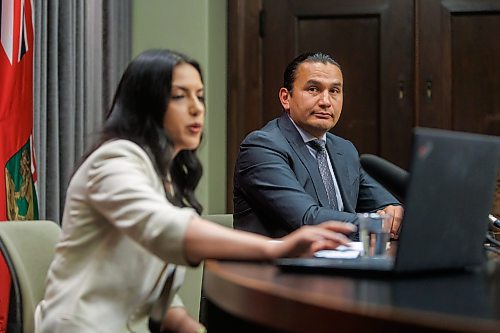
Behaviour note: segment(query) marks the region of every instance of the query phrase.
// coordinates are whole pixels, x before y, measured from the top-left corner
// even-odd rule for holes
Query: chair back
[[[195,299],[199,305],[198,318],[201,323],[206,325],[208,321],[207,308],[207,303],[208,301],[204,293],[203,288],[203,268],[198,277],[198,278],[195,290]],[[233,229],[233,214],[212,214],[201,216],[205,219],[216,223],[220,225]]]
[[[14,295],[11,295],[11,302],[17,302],[11,309],[17,309],[18,313],[14,314],[22,322],[18,323],[8,323],[8,326],[19,328],[12,331],[27,333],[32,333],[34,330],[34,310],[43,297],[45,288],[45,282],[49,266],[53,258],[56,245],[60,236],[60,229],[59,225],[52,221],[44,221],[18,221],[0,222],[0,240],[2,253],[11,272],[12,282],[15,286],[14,291]]]

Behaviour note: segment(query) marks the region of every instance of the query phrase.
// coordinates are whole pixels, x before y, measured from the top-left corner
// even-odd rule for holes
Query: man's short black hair
[[[286,68],[284,74],[284,78],[283,87],[287,89],[290,93],[293,88],[293,83],[296,78],[296,71],[298,67],[301,63],[308,62],[320,62],[324,64],[330,63],[336,66],[341,69],[340,65],[329,55],[321,52],[314,53],[309,52],[301,54],[294,59],[292,61]]]

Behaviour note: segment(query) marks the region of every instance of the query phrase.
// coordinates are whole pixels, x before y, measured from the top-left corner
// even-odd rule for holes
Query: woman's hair
[[[203,208],[194,195],[194,191],[202,175],[202,166],[193,149],[180,151],[173,159],[173,143],[163,126],[164,116],[170,99],[173,71],[177,65],[185,63],[192,65],[198,72],[203,81],[200,65],[195,61],[183,54],[169,50],[149,50],[142,53],[129,64],[120,81],[111,107],[98,140],[93,148],[86,156],[87,157],[104,142],[115,139],[125,139],[134,142],[142,147],[151,157],[159,175],[165,184],[168,180],[166,176],[170,173],[174,193],[173,197],[167,190],[167,196],[172,203],[178,206],[191,206],[200,214]]]

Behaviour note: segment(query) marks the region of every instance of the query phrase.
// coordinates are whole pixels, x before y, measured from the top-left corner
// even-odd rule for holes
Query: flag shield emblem
[[[5,164],[5,174],[7,214],[8,220],[34,220],[38,219],[37,198],[31,168],[31,156],[30,143],[29,141]]]

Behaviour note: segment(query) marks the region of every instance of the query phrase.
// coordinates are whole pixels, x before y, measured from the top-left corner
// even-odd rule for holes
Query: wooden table
[[[302,273],[284,273],[271,264],[212,261],[207,261],[205,268],[204,291],[208,300],[207,315],[209,332],[229,331],[240,332],[384,332],[500,332],[500,261],[492,259],[484,268],[476,272],[416,275],[401,277],[371,277],[363,276]]]

